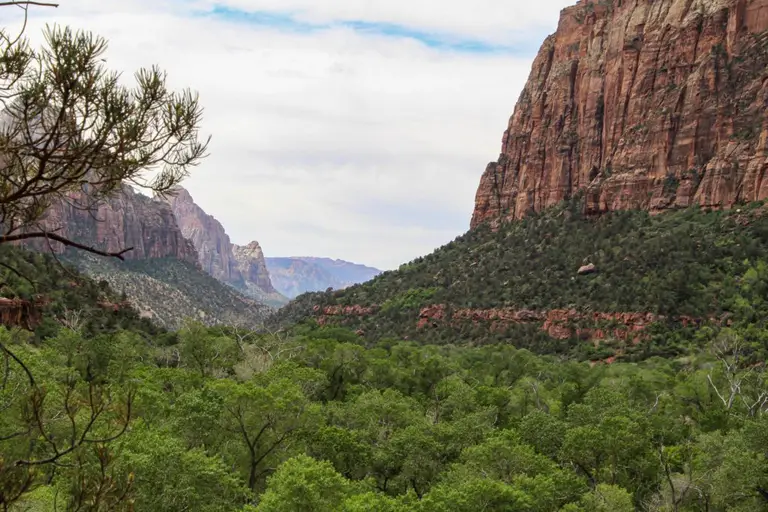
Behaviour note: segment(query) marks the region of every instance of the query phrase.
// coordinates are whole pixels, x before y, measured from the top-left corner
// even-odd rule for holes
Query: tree
[[[330,463],[325,461],[317,461],[305,455],[300,455],[284,462],[268,480],[268,486],[257,509],[260,512],[284,512],[316,510],[338,510],[341,504],[350,493],[352,485],[338,473],[334,469]]]
[[[238,353],[237,345],[233,340],[225,336],[216,336],[211,334],[206,326],[199,322],[187,321],[179,333],[182,362],[200,372],[202,378],[206,378],[217,368],[229,368],[236,360]]]
[[[212,388],[223,398],[223,414],[221,418],[221,431],[238,440],[238,449],[231,455],[239,460],[250,489],[256,490],[258,484],[272,471],[280,459],[279,452],[284,452],[290,448],[291,443],[303,430],[317,421],[316,410],[303,393],[300,387],[289,379],[278,378],[262,386],[255,382],[236,383],[230,380],[221,380],[212,384]]]
[[[0,105],[5,106],[6,100],[12,97],[12,92],[24,69],[30,62],[30,53],[28,43],[23,37],[28,18],[28,11],[30,6],[51,7],[59,7],[54,3],[20,0],[22,1],[0,1],[0,7],[7,7],[14,6],[19,7],[24,11],[22,27],[18,34],[12,35],[4,29],[0,28]]]
[[[135,473],[134,494],[137,510],[149,510],[161,512],[178,512],[194,510],[204,512],[221,512],[237,510],[251,498],[250,492],[219,456],[209,456],[200,448],[189,449],[184,443],[170,435],[139,424],[131,434],[119,442],[121,450],[121,464],[123,473]]]
[[[472,478],[461,482],[453,482],[449,485],[439,485],[429,492],[413,509],[419,512],[471,512],[482,510],[489,512],[515,510],[530,510],[531,504],[531,498],[522,491],[502,482],[485,478]]]
[[[130,248],[112,253],[101,251],[55,233],[53,228],[43,224],[47,210],[61,201],[89,211],[130,183],[162,195],[171,191],[206,154],[208,142],[199,142],[198,131],[202,113],[197,96],[189,91],[177,93],[167,91],[165,74],[157,68],[136,72],[136,88],[122,86],[119,74],[107,70],[102,57],[108,45],[104,39],[85,32],[73,32],[70,28],[48,27],[44,33],[46,44],[39,50],[33,50],[23,36],[29,5],[57,6],[49,3],[28,1],[0,1],[0,7],[17,6],[24,8],[24,25],[17,37],[0,28],[0,244],[38,238],[121,259]],[[107,466],[111,457],[105,447],[126,433],[131,417],[134,392],[93,377],[90,370],[108,360],[108,349],[91,351],[84,377],[70,364],[54,379],[23,359],[37,359],[22,346],[12,349],[9,338],[0,332],[0,358],[4,364],[0,381],[3,395],[0,441],[4,443],[0,461],[0,506],[6,509],[63,468],[73,468],[79,487],[71,493],[77,502],[89,501],[95,494],[103,504],[122,500],[125,494],[121,489],[113,493],[106,471],[96,471],[97,479],[87,475],[85,462],[88,449],[96,449],[101,469]],[[54,384],[51,391],[44,383]],[[6,264],[6,269],[20,273]]]
[[[582,506],[584,511],[597,512],[631,512],[635,510],[631,496],[627,491],[620,487],[608,484],[599,484],[592,493],[585,495],[582,500]]]
[[[0,509],[6,510],[37,487],[49,481],[57,471],[66,470],[81,474],[74,482],[73,494],[105,491],[107,475],[98,483],[82,469],[88,465],[88,452],[94,448],[98,464],[106,469],[110,457],[105,446],[125,435],[132,417],[134,390],[129,386],[103,383],[88,374],[84,375],[77,370],[75,361],[65,362],[66,357],[54,357],[50,361],[37,354],[24,342],[19,331],[9,332],[0,327],[0,359],[2,366],[0,373]],[[15,344],[16,352],[8,349]]]
[[[46,44],[39,51],[33,50],[21,36],[16,41],[4,36],[0,41],[0,243],[40,238],[103,255],[121,258],[130,248],[114,253],[106,253],[61,236],[42,223],[48,208],[61,201],[88,212],[129,184],[163,195],[169,193],[206,154],[208,141],[200,142],[198,133],[202,112],[197,95],[188,90],[178,93],[169,91],[166,85],[166,75],[156,67],[140,70],[135,74],[136,85],[133,89],[120,83],[120,74],[107,70],[103,57],[107,48],[106,40],[92,34],[59,27],[47,27],[44,32]]]

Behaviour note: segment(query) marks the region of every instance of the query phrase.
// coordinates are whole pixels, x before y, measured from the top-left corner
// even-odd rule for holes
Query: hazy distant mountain
[[[330,287],[336,289],[342,289],[371,279],[382,272],[381,270],[371,267],[342,260],[316,257],[267,257],[266,263],[273,286],[280,293],[290,298],[294,298],[303,293],[313,291],[323,291]]]

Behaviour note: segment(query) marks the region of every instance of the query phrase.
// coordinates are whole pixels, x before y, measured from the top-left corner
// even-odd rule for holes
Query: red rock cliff
[[[168,201],[184,236],[192,242],[198,253],[200,263],[204,271],[220,281],[233,284],[242,282],[243,278],[233,254],[230,239],[221,223],[203,210],[195,203],[187,190],[179,187],[173,196],[169,197]]]
[[[93,211],[75,206],[84,202],[73,195],[74,200],[55,204],[50,207],[42,224],[49,231],[54,231],[65,237],[106,251],[117,252],[129,247],[134,249],[125,254],[125,259],[139,259],[172,257],[197,264],[197,254],[191,242],[185,239],[168,204],[136,192],[129,186],[125,185],[121,192],[99,206]],[[38,240],[28,244],[39,249],[47,249],[47,244]],[[55,251],[61,252],[66,248],[62,245],[54,242],[52,246]]]
[[[697,204],[718,209],[768,197],[768,114],[768,0],[609,0],[583,2],[562,11],[557,32],[545,40],[504,134],[500,159],[488,165],[481,179],[471,223],[473,227],[489,219],[514,218],[551,206],[579,191],[585,191],[587,213],[639,208],[654,212]]]
[[[255,240],[243,248],[233,244],[221,223],[196,204],[187,190],[179,187],[173,196],[169,197],[168,201],[175,215],[182,232],[194,245],[199,255],[199,261],[204,271],[220,281],[235,287],[246,295],[266,303],[283,304],[288,300],[276,292],[272,284],[261,247]]]

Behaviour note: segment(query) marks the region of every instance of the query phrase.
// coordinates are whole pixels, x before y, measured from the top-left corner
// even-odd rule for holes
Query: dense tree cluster
[[[761,324],[768,315],[762,287],[768,249],[768,212],[762,203],[754,203],[732,211],[704,211],[696,207],[655,216],[642,211],[615,212],[596,218],[583,217],[580,199],[505,225],[494,231],[485,226],[469,232],[437,250],[363,284],[335,292],[305,294],[279,312],[275,320],[286,325],[318,317],[314,306],[380,305],[377,314],[328,317],[328,321],[354,329],[362,329],[370,340],[404,336],[427,343],[472,343],[507,342],[541,353],[559,352],[586,359],[597,359],[620,353],[631,359],[682,354],[694,340],[694,331],[683,329],[674,319],[685,315],[711,324],[744,321]],[[444,304],[453,309],[465,308],[480,309],[505,308],[537,310],[572,309],[582,312],[646,312],[667,317],[652,332],[662,334],[641,345],[593,350],[577,339],[557,340],[543,334],[539,325],[509,325],[504,329],[492,329],[481,322],[444,322],[426,329],[417,328],[420,309],[433,304]],[[595,264],[597,273],[577,276],[577,270],[586,263]],[[748,284],[757,278],[761,284],[755,286]]]
[[[126,329],[92,335],[64,326],[41,344],[23,331],[0,329],[3,352],[0,374],[0,505],[15,510],[96,510],[304,511],[308,510],[453,511],[733,511],[760,510],[768,506],[768,407],[768,379],[763,367],[744,359],[745,333],[738,329],[721,330],[712,346],[691,358],[592,366],[508,347],[421,346],[410,342],[385,342],[365,348],[354,333],[339,329],[306,330],[288,338],[229,328],[209,328],[191,322],[164,346],[150,344],[141,334]]]

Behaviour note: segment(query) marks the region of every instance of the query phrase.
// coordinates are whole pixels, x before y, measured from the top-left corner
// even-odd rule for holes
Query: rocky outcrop
[[[275,306],[282,305],[288,302],[287,298],[278,293],[273,287],[260,244],[254,241],[244,247],[232,244],[229,237],[221,223],[197,205],[187,190],[180,187],[167,199],[176,217],[182,232],[194,245],[199,255],[199,262],[205,272],[220,281],[259,301]]]
[[[133,248],[124,254],[125,259],[132,260],[170,257],[196,264],[198,257],[193,244],[184,237],[168,204],[139,193],[125,184],[121,191],[113,197],[92,209],[84,207],[84,196],[73,194],[65,201],[58,202],[49,208],[42,223],[44,228],[79,243],[110,252],[118,252],[128,248]],[[36,240],[26,244],[42,251],[48,248],[44,241]],[[52,241],[51,246],[55,252],[60,253],[67,249],[62,245]]]
[[[261,246],[257,241],[252,241],[246,246],[232,245],[234,259],[238,270],[243,279],[254,284],[266,292],[270,293],[274,293],[275,291],[270,278]]]
[[[29,330],[34,330],[42,321],[41,307],[47,304],[44,300],[38,298],[34,302],[15,298],[0,297],[0,324],[9,327],[19,327]]]
[[[631,2],[583,1],[562,11],[557,32],[545,40],[502,139],[500,159],[486,166],[476,196],[472,227],[489,220],[524,217],[528,212],[541,210],[583,191],[587,213],[596,214],[619,209],[644,209],[656,212],[697,204],[714,209],[768,197],[768,115],[768,0],[639,0]]]
[[[547,311],[538,311],[510,308],[476,309],[464,308],[452,309],[442,303],[420,309],[417,327],[421,329],[437,327],[446,322],[454,326],[458,326],[464,323],[485,324],[493,331],[502,331],[511,325],[534,323],[539,324],[541,329],[553,338],[562,340],[572,338],[596,341],[611,338],[640,342],[645,336],[645,329],[654,323],[670,320],[683,326],[700,325],[704,320],[687,317],[681,317],[670,319],[649,313],[629,312],[597,312],[583,313],[573,309],[555,309]],[[333,316],[333,312],[322,311],[326,315]],[[717,322],[717,319],[711,318],[706,321]]]
[[[205,271],[218,280],[230,284],[240,284],[244,281],[233,254],[232,245],[228,236],[220,222],[204,211],[196,204],[187,190],[179,187],[168,197],[168,201],[184,236],[192,242],[198,253],[200,264]]]
[[[637,343],[646,338],[647,334],[646,329],[654,323],[671,321],[683,327],[698,326],[705,322],[728,325],[727,318],[713,318],[701,319],[684,316],[669,318],[651,313],[631,312],[580,312],[575,309],[531,310],[505,307],[484,309],[466,308],[455,308],[445,304],[433,304],[420,309],[416,326],[418,330],[438,328],[445,325],[455,328],[470,324],[486,326],[491,331],[502,332],[514,325],[534,324],[554,339],[563,340],[573,338],[597,342],[611,338]],[[321,306],[316,304],[312,309],[312,315],[319,325],[348,325],[350,321],[375,315],[382,308],[377,305]]]

